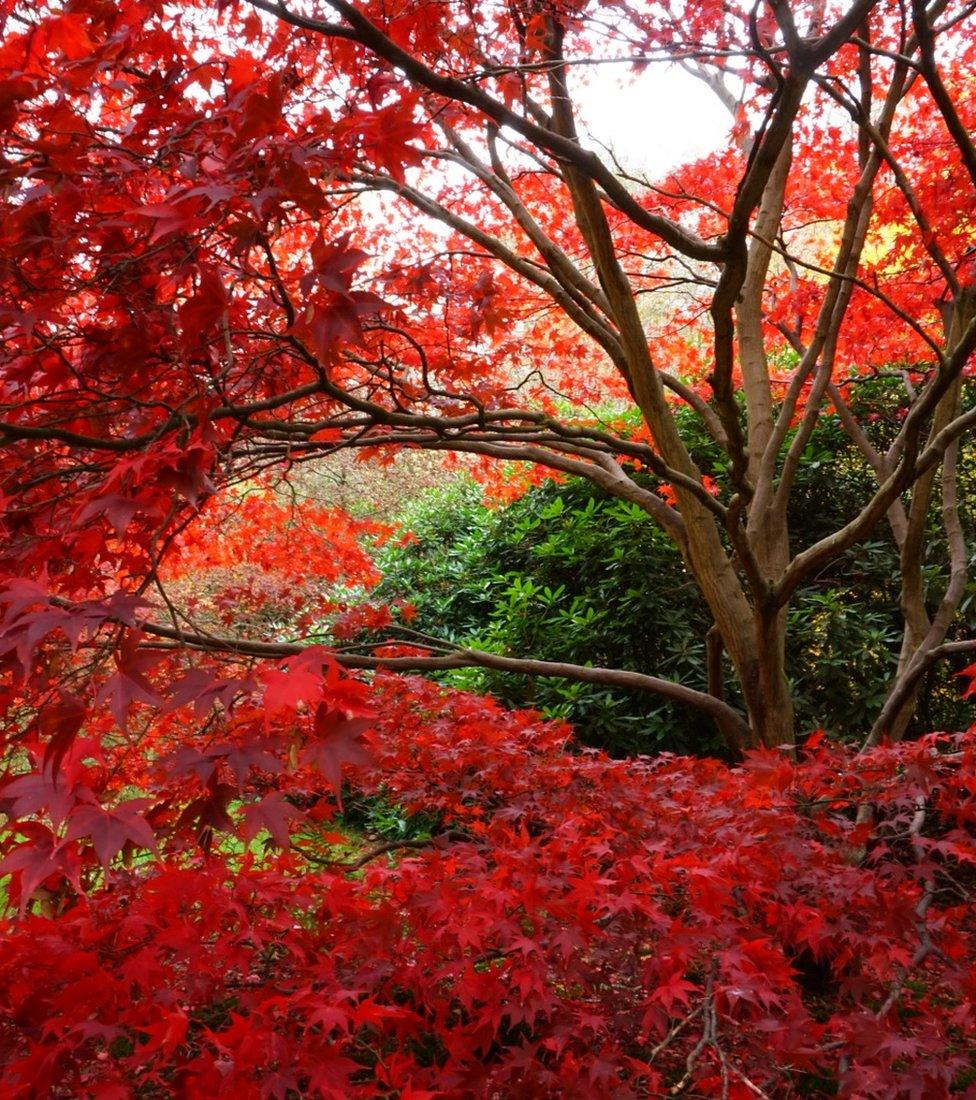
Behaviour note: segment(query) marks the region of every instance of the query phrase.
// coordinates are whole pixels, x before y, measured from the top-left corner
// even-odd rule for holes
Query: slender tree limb
[[[913,22],[920,49],[919,67],[952,138],[956,144],[963,162],[972,181],[976,186],[976,145],[968,129],[961,119],[940,75],[935,58],[935,40],[925,0],[912,0]]]
[[[749,726],[737,711],[722,700],[674,681],[627,670],[577,665],[571,663],[509,657],[475,649],[458,648],[452,653],[436,656],[406,656],[388,657],[335,653],[337,662],[349,669],[405,671],[435,671],[471,667],[479,667],[525,676],[561,678],[654,694],[694,708],[710,716],[733,747],[740,748],[749,742]],[[299,655],[310,647],[300,643],[265,642],[188,632],[148,620],[140,620],[137,627],[146,634],[168,640],[188,648],[245,657],[280,658]]]

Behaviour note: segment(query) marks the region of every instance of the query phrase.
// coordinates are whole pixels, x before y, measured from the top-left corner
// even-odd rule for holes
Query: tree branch
[[[749,727],[740,714],[725,702],[708,694],[670,680],[627,670],[578,665],[569,663],[509,657],[480,650],[458,647],[455,652],[437,656],[408,656],[386,657],[340,653],[334,654],[335,660],[346,668],[367,670],[384,669],[395,671],[437,671],[469,667],[481,667],[496,671],[528,676],[561,678],[654,694],[694,708],[710,716],[733,748],[740,748],[749,742]],[[187,648],[247,657],[280,658],[302,654],[309,646],[301,643],[261,642],[244,639],[188,632],[148,620],[140,620],[137,625],[146,634],[169,640]]]

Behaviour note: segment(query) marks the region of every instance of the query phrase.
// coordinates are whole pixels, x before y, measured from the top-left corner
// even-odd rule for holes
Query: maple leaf
[[[771,750],[752,750],[745,755],[745,764],[758,786],[783,791],[788,790],[794,780],[792,765],[788,757],[782,752]]]
[[[228,812],[228,806],[238,791],[231,785],[217,782],[215,776],[211,776],[207,781],[206,793],[188,803],[179,816],[177,823],[178,830],[191,825],[202,847],[208,851],[214,830],[233,831],[234,823]]]
[[[286,848],[290,845],[289,822],[305,817],[304,813],[288,801],[286,796],[280,792],[272,792],[256,803],[248,803],[244,808],[244,839],[250,841],[262,830],[267,830],[275,844],[281,848]]]
[[[167,202],[145,204],[138,208],[134,212],[154,221],[155,227],[150,238],[150,243],[166,237],[172,234],[179,234],[190,228],[193,215],[189,204],[185,203],[178,204]]]
[[[329,652],[321,647],[309,647],[299,655],[283,659],[275,668],[264,671],[261,676],[264,687],[264,706],[267,713],[272,714],[284,710],[295,711],[304,704],[317,703],[334,675],[335,662]]]
[[[353,274],[369,256],[363,250],[349,247],[350,234],[346,234],[333,241],[326,241],[320,234],[313,243],[310,251],[313,267],[312,272],[301,279],[300,286],[305,293],[309,293],[316,285],[320,285],[326,289],[340,295],[346,294],[350,288]]]
[[[253,683],[250,679],[237,677],[224,677],[215,669],[198,666],[189,670],[170,685],[169,707],[175,709],[193,703],[195,713],[198,718],[207,713],[218,702],[224,707],[229,706],[238,695],[248,692],[253,689]]]
[[[530,49],[538,51],[544,49],[548,36],[548,16],[543,13],[534,14],[526,24],[525,30],[526,44]]]
[[[650,1001],[660,1002],[667,1013],[673,1017],[675,1005],[687,1007],[691,994],[700,992],[700,988],[693,983],[686,980],[680,972],[674,972],[666,982],[656,987],[649,996]]]
[[[19,776],[6,783],[0,790],[0,810],[16,820],[45,810],[55,826],[62,824],[75,805],[81,800],[90,800],[93,796],[89,790],[70,781],[63,775],[49,767],[42,771]]]
[[[156,840],[152,829],[146,819],[139,811],[144,810],[150,803],[149,799],[140,798],[128,800],[109,811],[96,806],[82,805],[73,810],[69,817],[64,842],[79,839],[90,839],[96,854],[103,867],[107,870],[112,860],[128,844],[156,852]]]
[[[204,498],[215,492],[215,486],[208,475],[215,460],[215,452],[213,446],[199,437],[193,442],[179,448],[174,454],[165,456],[167,460],[155,474],[155,482],[158,486],[170,488],[181,495],[190,505],[198,506]]]
[[[304,745],[301,756],[304,763],[314,764],[338,795],[341,791],[341,771],[343,763],[364,764],[371,760],[361,741],[363,735],[374,723],[368,718],[347,718],[343,712],[331,710],[327,703],[321,703],[316,711],[314,723],[314,739]]]
[[[210,751],[211,755],[220,755],[225,761],[228,769],[240,788],[243,788],[244,780],[253,768],[272,774],[279,774],[284,768],[284,764],[275,751],[279,746],[279,742],[270,739],[241,745],[216,745]]]
[[[19,910],[22,915],[40,886],[49,880],[65,879],[81,894],[83,888],[80,879],[81,866],[75,848],[66,846],[45,827],[37,823],[29,822],[22,825],[19,830],[27,839],[13,847],[0,861],[0,875],[11,874],[18,878],[19,898]]]
[[[160,1051],[169,1056],[185,1040],[191,1019],[182,1011],[162,1011],[159,1020],[139,1029],[149,1037],[141,1044],[139,1050],[141,1056]]]
[[[8,621],[16,618],[22,610],[40,605],[47,606],[49,601],[49,590],[45,585],[26,577],[6,578],[0,590],[0,601],[5,607],[5,617]],[[973,665],[973,673],[976,674],[976,665]]]
[[[198,272],[198,283],[193,295],[179,309],[178,314],[184,350],[189,350],[198,346],[201,340],[206,338],[226,314],[229,302],[226,290],[218,272],[207,266],[201,266]]]
[[[95,498],[79,511],[76,521],[80,527],[95,517],[103,514],[109,521],[120,538],[125,535],[134,517],[144,510],[144,504],[140,500],[115,493]]]
[[[36,720],[36,726],[39,736],[45,740],[44,765],[49,766],[52,773],[57,772],[63,759],[73,744],[77,735],[88,716],[88,708],[81,699],[69,692],[61,690],[56,701],[48,704],[41,709]]]
[[[114,657],[118,672],[101,685],[95,695],[95,705],[107,703],[119,728],[125,731],[129,709],[133,703],[139,701],[154,707],[165,708],[165,701],[144,675],[161,662],[165,654],[140,647],[145,636],[139,631],[127,631]]]
[[[350,1030],[351,1009],[337,1004],[320,1004],[310,1013],[308,1021],[310,1025],[320,1025],[326,1035],[338,1030],[348,1034]]]
[[[204,784],[208,783],[216,773],[220,756],[209,751],[202,751],[191,746],[185,746],[176,750],[162,761],[162,766],[165,772],[170,775],[194,775]]]
[[[357,1063],[339,1051],[328,1047],[309,1073],[309,1084],[328,1100],[344,1100],[349,1094],[349,1081],[358,1070]]]

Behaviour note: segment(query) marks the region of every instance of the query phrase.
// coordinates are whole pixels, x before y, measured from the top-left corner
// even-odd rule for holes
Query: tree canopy
[[[784,662],[787,607],[799,587],[885,523],[900,546],[905,631],[899,667],[872,735],[897,737],[907,724],[920,677],[939,658],[966,580],[956,476],[960,442],[975,416],[961,396],[974,341],[970,33],[968,8],[858,4],[755,8],[689,3],[677,14],[652,6],[504,8],[326,5],[326,14],[262,3],[189,6],[179,19],[164,6],[87,3],[9,12],[4,50],[5,438],[18,467],[5,486],[13,528],[7,567],[13,576],[51,577],[50,595],[71,601],[151,585],[157,557],[208,496],[228,482],[356,446],[376,455],[398,445],[461,452],[579,474],[640,508],[673,539],[702,594],[742,694],[738,712],[705,686],[676,683],[645,669],[647,689],[696,704],[739,746],[789,743],[796,733]],[[634,178],[579,136],[574,105],[592,63],[636,70],[659,61],[678,63],[702,78],[731,110],[730,146],[664,178]],[[876,473],[875,492],[834,531],[801,548],[790,544],[786,512],[802,454],[824,409],[834,408]],[[883,449],[874,445],[855,411],[858,382],[886,371],[902,372],[909,396],[901,428]],[[717,495],[676,428],[675,410],[688,406],[728,460],[729,486]],[[941,593],[925,589],[928,519],[940,515],[952,578]],[[656,493],[628,476],[636,465],[661,480]],[[632,405],[640,422],[619,421]]]
[[[975,413],[969,380],[976,341],[976,8],[967,0],[738,2],[326,0],[9,0],[0,6],[0,435],[7,459],[0,474],[0,703],[5,713],[0,868],[19,926],[4,943],[3,1084],[10,1094],[337,1096],[764,1095],[941,1096],[971,1088],[973,747],[964,733],[900,745],[929,671],[976,648],[963,616],[971,546],[962,488]],[[472,647],[410,626],[414,608],[360,598],[379,579],[368,547],[398,533],[307,499],[302,477],[344,450],[382,466],[407,449],[465,462],[495,494],[514,494],[547,476],[584,478],[670,544],[704,617],[693,670],[620,667]],[[799,729],[788,636],[801,592],[876,538],[891,545],[902,636],[857,757]],[[742,765],[569,755],[569,730],[402,674],[468,667],[638,691],[694,709]],[[634,82],[651,65],[678,66],[705,83],[729,112],[729,142],[711,155],[664,172],[603,145],[580,126],[589,73],[603,66]],[[829,530],[792,521],[817,435],[829,418],[865,470],[863,491],[834,499]],[[422,832],[348,853],[344,796],[431,814]]]

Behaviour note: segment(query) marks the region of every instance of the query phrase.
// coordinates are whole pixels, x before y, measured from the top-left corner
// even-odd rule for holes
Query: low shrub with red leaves
[[[676,757],[622,761],[566,750],[567,728],[418,680],[386,676],[374,687],[379,716],[366,740],[371,760],[347,767],[351,791],[377,795],[438,821],[430,836],[375,844],[335,860],[312,846],[316,829],[335,830],[333,798],[309,786],[309,768],[297,767],[288,800],[258,822],[289,847],[265,856],[214,842],[207,855],[162,847],[156,860],[115,860],[90,890],[57,889],[53,874],[0,942],[0,1087],[4,1096],[189,1097],[489,1097],[824,1096],[929,1098],[976,1095],[976,917],[971,902],[976,879],[976,738],[944,735],[860,755],[815,740],[798,764],[772,752],[753,753],[742,767]]]

